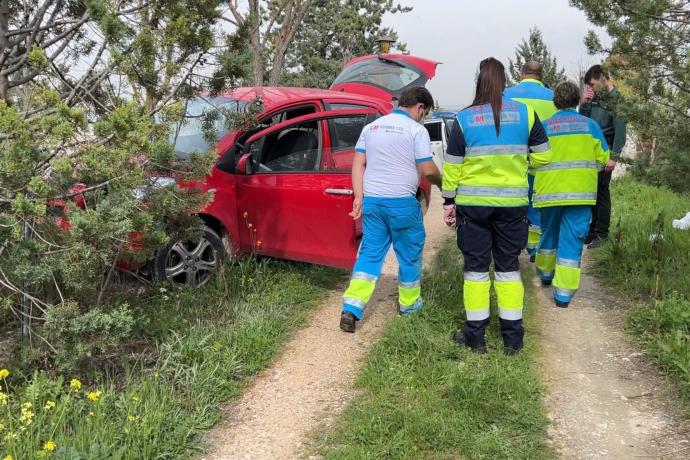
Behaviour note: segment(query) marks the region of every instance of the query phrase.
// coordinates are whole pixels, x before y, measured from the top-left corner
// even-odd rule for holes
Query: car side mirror
[[[252,154],[246,153],[239,159],[236,170],[239,174],[246,175],[251,175],[253,172],[253,163]]]

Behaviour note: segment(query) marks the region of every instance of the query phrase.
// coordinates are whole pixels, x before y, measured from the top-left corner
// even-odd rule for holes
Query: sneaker
[[[604,237],[598,236],[592,240],[588,245],[588,249],[595,249],[600,247],[605,244],[608,239],[608,237]]]
[[[504,346],[504,353],[509,356],[513,356],[518,354],[522,348],[522,345],[518,346],[520,347],[516,347]]]
[[[589,233],[586,238],[585,240],[585,244],[587,245],[591,243],[596,237],[596,235],[591,233]]]
[[[487,349],[485,345],[477,347],[473,347],[465,343],[464,330],[458,330],[453,332],[451,337],[454,342],[461,346],[467,347],[472,351],[479,354],[487,354]]]
[[[542,286],[543,286],[547,287],[552,286],[553,281],[551,280],[543,280],[542,278],[541,282]]]
[[[356,324],[357,318],[350,312],[342,312],[340,320],[340,329],[345,332],[354,333],[356,328]]]
[[[555,300],[555,303],[556,307],[561,308],[568,308],[569,304],[569,302],[565,302],[557,300]]]
[[[400,302],[396,302],[398,306],[398,311],[399,315],[404,317],[412,314],[417,312],[421,310],[423,306],[423,300],[420,298],[415,304],[408,308],[402,308],[399,303]]]

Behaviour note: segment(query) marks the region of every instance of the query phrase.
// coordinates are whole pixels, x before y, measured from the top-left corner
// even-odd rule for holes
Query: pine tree
[[[529,37],[525,39],[516,47],[515,60],[509,59],[509,77],[512,83],[516,83],[520,81],[520,76],[523,65],[527,62],[532,60],[541,64],[543,73],[543,82],[547,87],[554,88],[556,84],[565,79],[565,70],[558,66],[557,58],[552,53],[544,41],[543,34],[537,27],[530,29]]]

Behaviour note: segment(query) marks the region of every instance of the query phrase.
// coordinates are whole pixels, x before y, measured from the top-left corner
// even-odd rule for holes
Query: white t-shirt
[[[419,175],[416,164],[428,161],[433,161],[431,153],[430,138],[427,130],[424,126],[413,119],[404,110],[396,109],[390,114],[380,118],[364,127],[356,146],[356,154],[365,154],[367,162],[364,177],[364,196],[396,198],[400,197],[415,196],[419,185]]]

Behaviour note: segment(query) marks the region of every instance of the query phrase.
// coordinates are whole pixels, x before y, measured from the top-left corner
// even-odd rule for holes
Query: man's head
[[[553,101],[556,108],[560,110],[576,108],[579,104],[581,99],[581,94],[579,86],[571,81],[563,81],[557,85],[554,91]]]
[[[594,65],[585,73],[584,80],[585,84],[589,85],[596,90],[600,90],[606,88],[610,88],[611,84],[610,77],[607,71],[600,65]]]
[[[543,77],[543,72],[541,64],[536,61],[532,60],[527,62],[522,66],[521,73],[521,79],[532,79],[542,81]]]
[[[427,89],[421,86],[414,86],[404,90],[399,100],[399,107],[406,110],[414,120],[420,122],[426,118],[434,105],[433,97]]]

